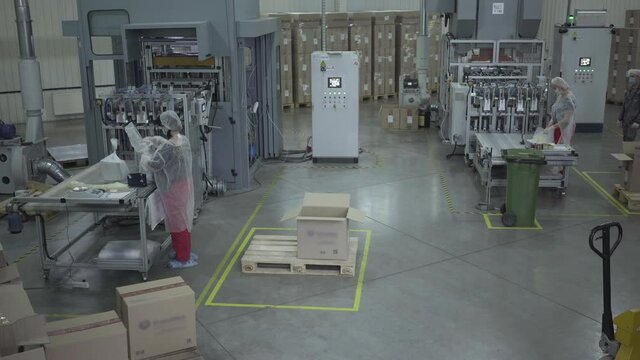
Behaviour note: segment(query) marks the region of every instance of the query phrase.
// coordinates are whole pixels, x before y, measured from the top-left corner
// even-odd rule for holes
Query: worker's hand
[[[636,129],[640,128],[640,124],[636,123],[633,123],[631,127],[631,128]]]

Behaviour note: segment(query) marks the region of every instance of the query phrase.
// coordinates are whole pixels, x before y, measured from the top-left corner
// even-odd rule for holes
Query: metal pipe
[[[70,177],[70,175],[60,164],[53,160],[48,158],[44,158],[35,163],[35,169],[38,174],[43,174],[49,176],[59,183]]]
[[[32,24],[28,2],[27,0],[14,0],[15,11],[20,53],[20,61],[19,66],[21,89],[22,102],[26,118],[26,126],[25,141],[34,143],[40,141],[44,135],[42,120],[42,110],[44,106],[41,80],[40,65],[36,57]]]
[[[29,6],[27,0],[14,0],[17,28],[20,52],[20,59],[32,59],[36,57],[32,26],[32,23]]]
[[[420,34],[417,39],[416,56],[416,69],[418,84],[420,91],[420,105],[426,105],[430,99],[427,89],[428,73],[429,44],[428,39],[428,0],[422,0],[420,10]]]
[[[326,26],[327,28],[326,19],[326,0],[322,0],[321,3],[321,9],[322,13],[321,22],[321,47],[322,51],[326,51]]]

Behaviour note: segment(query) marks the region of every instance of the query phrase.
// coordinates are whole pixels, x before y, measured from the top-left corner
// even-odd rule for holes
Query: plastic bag
[[[130,142],[132,146],[136,152],[141,153],[145,150],[145,146],[143,142],[143,139],[139,132],[133,123],[129,123],[129,124],[125,126],[125,131],[128,136]]]
[[[551,132],[547,131],[541,127],[538,127],[536,130],[532,139],[532,142],[536,144],[553,144],[553,136]]]
[[[104,158],[100,161],[101,173],[104,182],[118,182],[122,181],[126,178],[129,173],[128,167],[124,161],[118,157],[116,153],[117,147],[117,139],[111,139],[112,149],[113,147],[113,153]]]

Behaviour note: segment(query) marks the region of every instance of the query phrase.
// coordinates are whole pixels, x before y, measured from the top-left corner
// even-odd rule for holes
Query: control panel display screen
[[[328,88],[341,88],[342,86],[342,78],[340,77],[329,77],[328,80]]]
[[[591,65],[591,57],[580,57],[579,60],[579,66],[582,67],[590,67]]]

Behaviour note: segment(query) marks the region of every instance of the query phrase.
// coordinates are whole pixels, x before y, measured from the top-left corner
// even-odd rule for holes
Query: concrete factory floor
[[[204,207],[193,230],[193,250],[200,255],[200,267],[183,271],[167,271],[163,261],[150,272],[151,279],[181,274],[198,295],[198,344],[206,359],[414,359],[598,359],[602,297],[601,261],[588,247],[588,235],[593,226],[610,221],[621,221],[626,236],[613,258],[613,314],[640,305],[640,221],[605,195],[621,177],[619,165],[609,154],[620,149],[621,134],[615,123],[618,107],[608,107],[604,134],[576,134],[574,146],[580,154],[579,171],[569,170],[572,177],[567,195],[559,200],[552,191],[540,191],[538,213],[541,230],[489,230],[482,214],[474,209],[483,194],[476,176],[460,157],[445,160],[452,148],[440,142],[435,129],[413,133],[383,131],[377,119],[378,103],[366,103],[361,106],[360,143],[364,151],[359,166],[315,166],[311,163],[265,164],[256,174],[254,191],[211,199]],[[353,205],[367,213],[366,223],[353,225],[360,240],[356,278],[325,276],[250,276],[241,274],[239,261],[247,234],[278,234],[295,223],[279,221],[286,210],[299,206],[305,192],[350,192]],[[138,273],[109,271],[57,271],[47,283],[41,277],[37,252],[19,261],[25,284],[36,311],[58,318],[113,309],[114,287],[141,281]],[[310,108],[285,111],[283,129],[287,148],[303,148],[310,133]],[[74,214],[58,216],[48,224],[52,249],[60,246],[89,218]],[[84,134],[78,122],[47,124],[47,135],[58,145],[82,142]],[[23,234],[12,236],[2,233],[2,241],[14,260],[36,246],[31,222]],[[95,235],[101,239],[126,238],[136,227],[101,228]],[[70,288],[70,280],[89,282],[89,289]],[[504,200],[497,191],[493,205],[500,205]],[[488,217],[498,225],[499,217]]]

